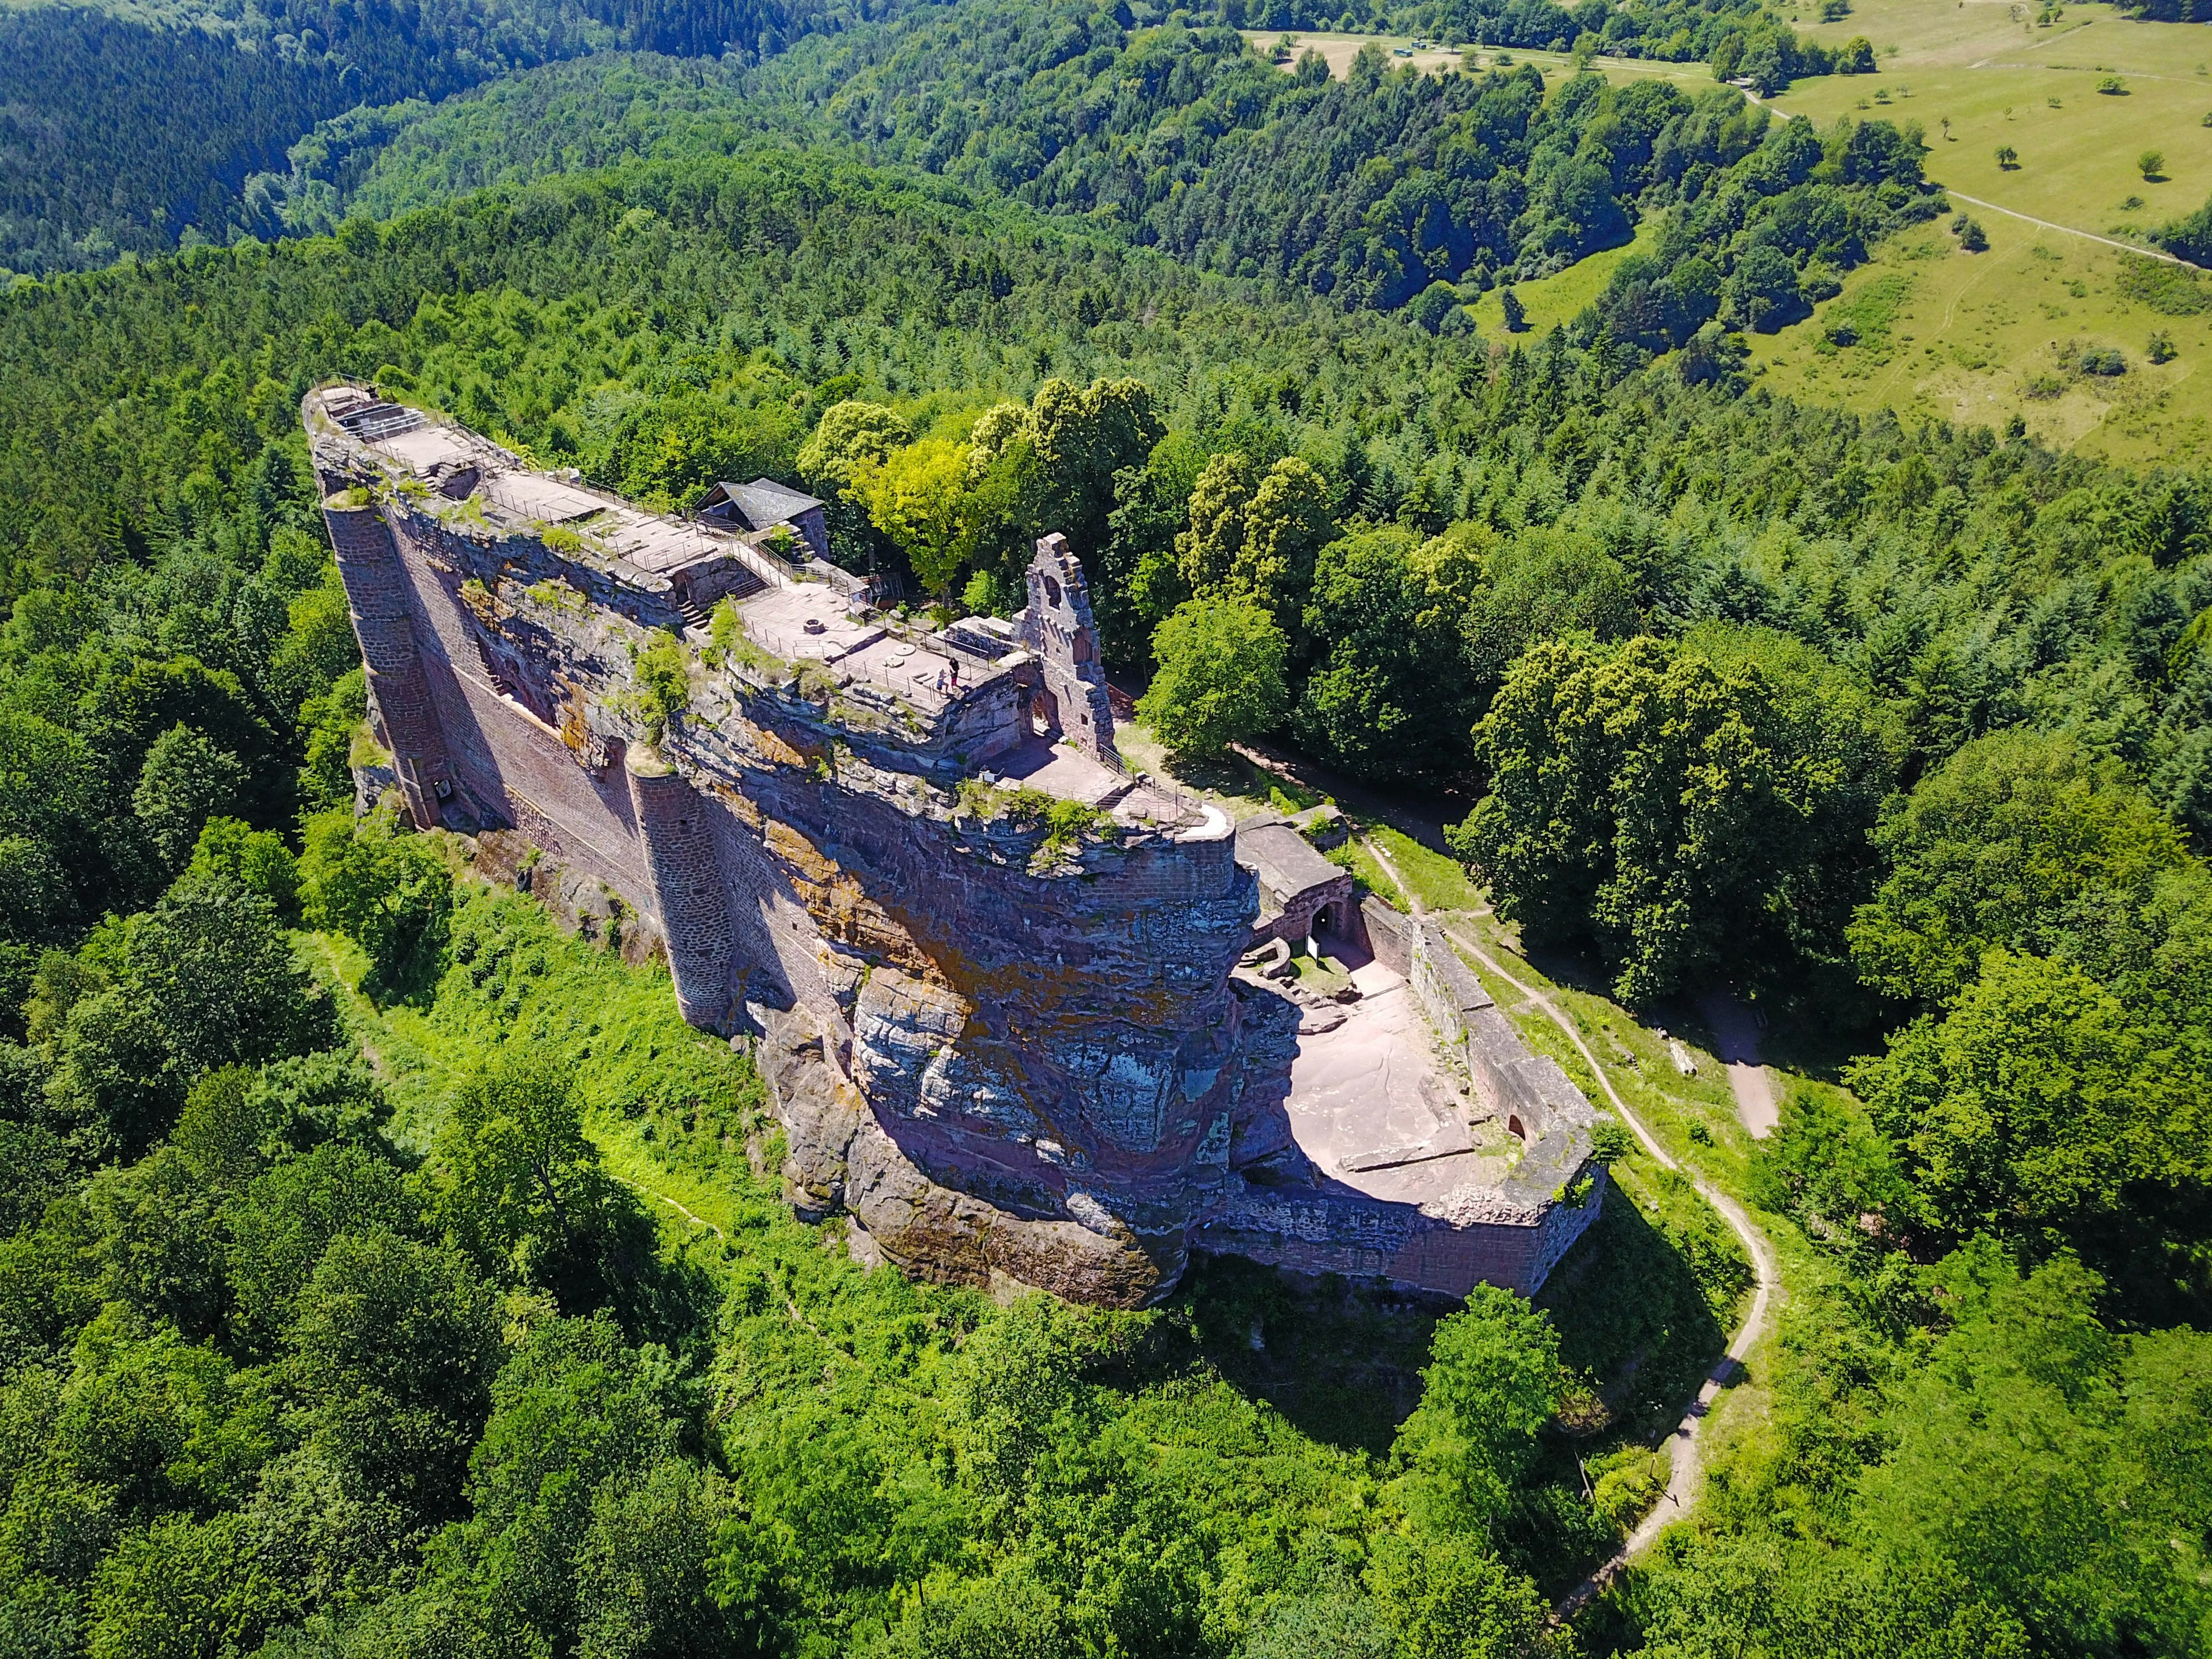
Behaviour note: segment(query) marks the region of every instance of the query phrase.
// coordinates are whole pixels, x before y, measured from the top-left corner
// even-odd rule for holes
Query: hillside
[[[26,275],[0,302],[0,1659],[2205,1659],[2212,1602],[2212,471],[2198,461],[2212,278],[2133,250],[2212,190],[2212,137],[2179,132],[2203,26],[1883,0],[1817,25],[1734,4],[1439,3],[1225,15],[977,0],[899,11],[387,10],[343,3],[299,33],[268,12],[0,11],[0,161]],[[1355,1006],[1339,945],[1270,943],[1309,1001],[1278,1028],[1227,981],[1260,904],[1230,823],[1264,813],[1329,891],[1421,947],[1540,1079],[1598,1108],[1555,1188],[1518,1124],[1488,1119],[1483,1155],[1543,1176],[1537,1209],[1589,1224],[1534,1294],[1266,1269],[1188,1237],[1156,1304],[1114,1313],[1037,1291],[1030,1262],[947,1251],[947,1284],[901,1271],[808,1170],[862,1183],[894,1097],[1054,1168],[1069,1220],[949,1163],[930,1177],[1069,1240],[1133,1235],[965,1024],[963,985],[1092,988],[1044,883],[1097,893],[1082,852],[1190,831],[1218,883],[1104,917],[1115,995],[1203,1017],[1146,1073],[1109,1019],[1054,1012],[1054,1064],[1097,1085],[1102,1135],[1165,1121],[1220,1156],[1173,1173],[1305,1179],[1250,1115],[1198,1120],[1238,1053]],[[1050,647],[1134,696],[1088,799],[1017,787],[949,742],[909,772],[873,736],[912,708],[750,634],[738,600],[697,606],[607,528],[700,507],[723,482],[765,477],[814,496],[829,570],[772,524],[730,562],[898,664],[957,627],[1006,688],[1037,659],[988,642],[1028,605],[1078,618]],[[407,766],[408,662],[461,673],[635,849],[566,869],[519,765],[514,823],[426,830],[359,797]],[[694,887],[740,973],[693,1026],[634,866],[714,870],[702,838],[769,875]],[[852,874],[907,855],[899,800],[994,873],[995,956]],[[426,411],[419,470],[316,472],[302,410],[392,413],[342,380]],[[440,434],[449,415],[520,489],[495,522]],[[743,781],[686,817],[685,753],[744,746]],[[775,926],[805,951],[805,1006],[738,945]],[[1000,731],[1048,770],[1071,759],[1011,696]],[[1779,82],[1864,33],[1874,72]],[[1037,538],[1060,532],[1083,565],[1073,571],[1030,586]],[[1487,36],[1472,56],[1397,58],[1389,41]],[[778,737],[797,707],[836,713],[837,740]],[[527,631],[554,696],[499,654]],[[1125,839],[1102,801],[1165,801]]]
[[[1607,298],[1621,343],[1656,353],[1744,326],[1770,329],[1793,319],[1893,228],[1934,211],[1910,146],[1884,122],[1803,143],[1734,90],[1713,86],[1679,67],[1620,60],[1574,75],[1486,56],[1438,74],[1399,65],[1371,44],[1334,78],[1318,52],[1280,72],[1228,28],[1130,26],[1072,5],[1007,9],[967,3],[805,46],[745,74],[612,57],[530,73],[437,106],[361,113],[326,125],[296,149],[289,178],[256,183],[297,229],[329,226],[352,204],[386,213],[444,199],[458,190],[632,155],[720,154],[758,134],[903,167],[1072,218],[1224,275],[1270,279],[1350,308],[1413,308],[1425,328],[1465,333],[1471,306],[1503,283],[1536,280],[1668,222],[1665,263],[1686,267],[1696,289],[1641,288]]]
[[[537,64],[611,47],[743,60],[773,52],[806,33],[841,28],[869,15],[809,0],[757,5],[690,0],[673,4],[555,0],[470,0],[421,15],[412,5],[355,5],[309,3],[219,7],[48,4],[0,6],[0,275],[100,267],[120,254],[283,232],[282,198],[249,186],[253,175],[285,173],[288,151],[321,121],[363,107],[432,99]]]
[[[2202,280],[2150,270],[2125,246],[2158,252],[2152,234],[2212,196],[2212,46],[2196,26],[2130,21],[2106,5],[2075,5],[2016,20],[2004,6],[1979,3],[1948,10],[1873,0],[1841,22],[1809,27],[1814,39],[1863,33],[1878,45],[1881,68],[1874,80],[1799,80],[1774,106],[1820,124],[1878,113],[1919,122],[1928,135],[1927,172],[1986,233],[1987,252],[1960,252],[1955,235],[1923,234],[1887,247],[1802,330],[1755,349],[1778,388],[1859,409],[1997,423],[2017,418],[2049,441],[2130,460],[2206,457],[2212,386],[2205,378],[2207,287]],[[2083,373],[2084,352],[2119,352],[2123,373]],[[1838,347],[1832,339],[1844,321],[1867,345]]]

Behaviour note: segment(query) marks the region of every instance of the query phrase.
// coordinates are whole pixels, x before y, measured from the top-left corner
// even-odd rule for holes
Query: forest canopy
[[[380,136],[365,117],[295,173],[388,211],[15,287],[0,312],[0,1644],[42,1655],[2192,1655],[2209,1628],[2212,977],[2205,969],[2212,497],[2192,472],[2112,469],[2008,432],[1798,407],[1743,381],[1728,335],[1784,321],[1930,199],[1910,131],[1769,124],[1739,96],[1532,75],[1283,74],[1215,22],[964,3],[695,76],[642,58],[562,65]],[[1745,1305],[1753,1264],[1691,1180],[1608,1136],[1615,1172],[1589,1234],[1534,1302],[1486,1289],[1447,1312],[1208,1262],[1162,1308],[1114,1316],[870,1273],[781,1201],[778,1136],[748,1060],[680,1024],[665,977],[478,875],[465,843],[354,816],[354,763],[380,758],[297,423],[302,394],[338,376],[371,383],[656,507],[684,509],[719,478],[773,476],[825,497],[834,558],[908,580],[915,605],[1007,613],[1035,536],[1062,530],[1087,566],[1109,660],[1186,753],[1255,737],[1461,820],[1449,838],[1526,950],[1653,1016],[1724,983],[1850,1057],[1790,1088],[1771,1139],[1677,1154],[1742,1190],[1784,1244],[1790,1291],[1759,1372],[1771,1409],[1667,1542],[1569,1627],[1546,1613],[1660,1498],[1665,1437]],[[1462,295],[1621,241],[1665,216],[1582,322],[1537,339],[1474,333]],[[636,138],[563,149],[617,104],[639,112]],[[763,100],[757,124],[713,132],[727,89]]]

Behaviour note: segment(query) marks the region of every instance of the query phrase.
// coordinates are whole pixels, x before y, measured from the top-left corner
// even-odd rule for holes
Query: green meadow
[[[2160,224],[2194,210],[2212,190],[2212,27],[2132,22],[2106,5],[2070,5],[2048,12],[2002,0],[1867,0],[1840,21],[1799,27],[1831,45],[1863,34],[1876,46],[1877,74],[1804,79],[1771,101],[1778,111],[1826,126],[1843,118],[1917,121],[1925,131],[1928,172],[1987,235],[1986,252],[1966,252],[1946,220],[1893,239],[1806,323],[1753,343],[1753,370],[1778,392],[1871,411],[2000,424],[2018,415],[2041,440],[2115,459],[2212,459],[2212,384],[2203,373],[2212,348],[2212,285],[2179,268],[2124,252]]]

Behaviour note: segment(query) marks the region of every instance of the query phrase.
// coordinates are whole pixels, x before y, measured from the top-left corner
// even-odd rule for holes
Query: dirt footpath
[[[1765,1139],[1778,1125],[1778,1101],[1771,1073],[1759,1062],[1758,1020],[1750,1009],[1730,991],[1708,993],[1698,1000],[1698,1010],[1713,1036],[1717,1056],[1726,1066],[1740,1120],[1753,1139]]]

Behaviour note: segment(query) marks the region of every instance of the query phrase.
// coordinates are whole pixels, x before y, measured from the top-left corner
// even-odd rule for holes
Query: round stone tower
[[[690,784],[654,750],[640,744],[629,750],[624,768],[680,1011],[686,1022],[705,1030],[726,1031],[730,1021],[732,933],[718,848],[707,805]]]
[[[410,583],[390,529],[374,503],[348,504],[334,495],[323,502],[323,512],[364,661],[372,710],[394,757],[394,767],[413,819],[418,827],[429,828],[441,822],[441,803],[452,796],[451,770],[441,726],[431,701],[408,602]]]

